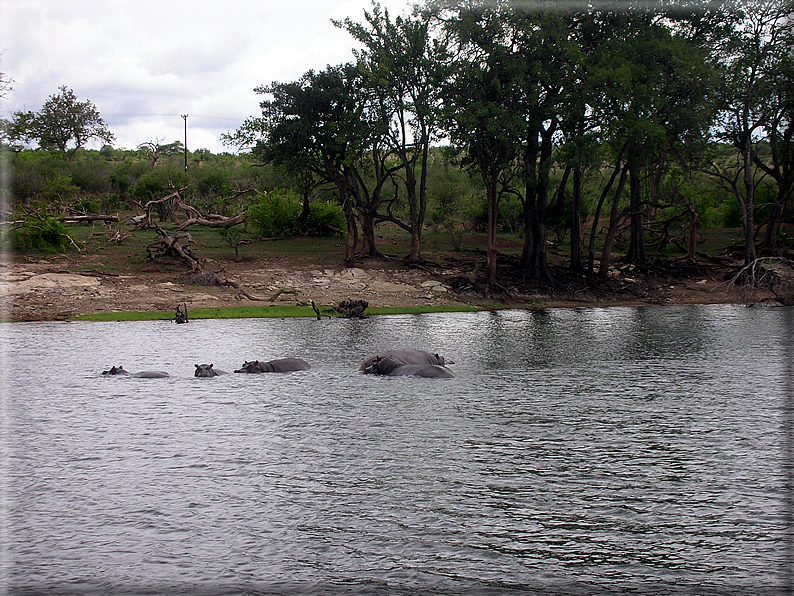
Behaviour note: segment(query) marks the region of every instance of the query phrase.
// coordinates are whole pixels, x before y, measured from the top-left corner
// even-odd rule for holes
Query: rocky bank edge
[[[237,282],[249,295],[262,300],[252,301],[234,287],[205,285],[183,282],[175,272],[163,272],[155,267],[145,267],[140,272],[105,273],[99,260],[93,264],[88,256],[78,263],[73,257],[59,255],[49,259],[26,262],[0,262],[0,293],[4,306],[3,318],[18,321],[65,320],[78,315],[103,312],[142,311],[173,311],[176,304],[187,304],[188,308],[251,305],[308,305],[312,300],[319,306],[334,306],[346,298],[367,300],[371,307],[403,307],[470,304],[479,306],[502,301],[497,297],[489,298],[472,291],[455,290],[455,279],[460,279],[460,272],[446,271],[437,274],[418,269],[402,270],[379,269],[377,262],[365,264],[362,268],[316,269],[289,265],[279,266],[269,263],[224,264],[222,275]],[[622,282],[631,291],[599,296],[578,292],[554,296],[534,295],[512,296],[515,306],[591,306],[744,303],[748,299],[726,283],[721,272],[715,271],[686,279],[628,279]],[[764,300],[764,296],[754,296],[753,301]]]

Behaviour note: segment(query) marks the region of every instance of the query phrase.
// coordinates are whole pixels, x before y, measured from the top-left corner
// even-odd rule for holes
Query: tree
[[[730,36],[723,55],[724,81],[724,101],[719,138],[730,142],[741,153],[741,185],[734,188],[741,212],[745,249],[745,266],[756,260],[754,216],[755,208],[756,165],[755,147],[760,131],[775,121],[775,102],[770,103],[770,95],[781,68],[790,56],[791,32],[794,25],[794,6],[790,0],[735,0],[731,6],[740,20]],[[772,126],[778,129],[785,119]]]
[[[408,208],[408,230],[411,235],[411,245],[408,262],[421,263],[421,239],[427,205],[427,181],[428,159],[431,140],[437,140],[440,108],[439,84],[445,77],[446,47],[441,40],[432,36],[429,15],[391,19],[388,12],[374,1],[372,13],[365,12],[366,25],[355,23],[349,19],[335,24],[346,29],[353,37],[364,45],[364,49],[355,52],[364,82],[371,91],[381,118],[386,124],[383,141],[401,163]]]
[[[354,209],[362,178],[358,170],[363,152],[371,147],[372,123],[367,121],[365,114],[366,101],[362,96],[355,65],[328,66],[323,72],[308,71],[296,83],[274,83],[256,88],[255,92],[270,97],[261,102],[262,116],[248,119],[235,134],[224,137],[226,143],[255,143],[254,154],[264,162],[283,167],[289,172],[309,171],[321,181],[334,186],[347,223],[347,239],[344,258],[347,265],[352,266],[358,241],[358,231]]]
[[[12,124],[12,136],[28,142],[36,140],[41,148],[58,150],[71,161],[76,151],[84,146],[90,141],[96,139],[108,144],[116,140],[102,119],[95,105],[90,101],[78,101],[73,91],[65,86],[61,86],[59,94],[51,95],[39,112],[15,112]]]
[[[668,165],[669,155],[675,146],[694,136],[701,136],[712,121],[712,71],[702,52],[685,37],[676,34],[665,19],[658,18],[655,13],[635,10],[628,14],[596,13],[595,18],[611,33],[608,39],[600,44],[594,56],[593,77],[598,95],[596,111],[604,125],[605,136],[615,148],[625,146],[625,166],[628,176],[630,234],[626,260],[642,268],[648,261],[644,238],[647,215],[660,207],[660,185]]]
[[[456,69],[442,89],[445,112],[446,127],[454,144],[465,150],[464,165],[471,171],[481,175],[486,191],[487,233],[486,283],[493,288],[497,285],[497,260],[496,237],[499,199],[508,187],[513,176],[519,145],[525,129],[525,117],[521,111],[519,78],[520,64],[508,47],[502,43],[504,15],[499,9],[478,4],[458,11],[457,19],[448,21],[448,26],[457,39],[459,60],[465,60],[467,67]]]
[[[792,27],[794,23],[794,4],[789,3],[790,16],[781,33],[785,40],[776,60],[776,66],[766,81],[767,117],[762,127],[768,142],[770,155],[768,159],[762,159],[757,152],[752,153],[755,165],[774,180],[777,186],[777,194],[775,202],[765,223],[765,233],[760,245],[761,248],[777,249],[777,238],[788,203],[791,201],[794,190],[794,31]]]
[[[162,144],[164,138],[156,138],[152,140],[141,144],[137,148],[146,154],[152,167],[154,167],[162,156],[168,156],[183,153],[185,149],[183,143],[179,140],[166,144]]]

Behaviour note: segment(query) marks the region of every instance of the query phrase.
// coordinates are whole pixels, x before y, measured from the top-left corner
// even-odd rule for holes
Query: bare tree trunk
[[[687,253],[685,258],[690,259],[694,259],[697,251],[697,232],[699,221],[699,217],[693,203],[686,197],[684,197],[685,202],[690,221],[688,235]]]
[[[583,172],[580,164],[576,164],[573,171],[573,187],[571,211],[571,244],[570,269],[577,273],[584,273],[581,210],[583,186]]]
[[[362,243],[361,256],[366,257],[377,257],[382,256],[376,247],[375,230],[375,214],[366,209],[359,212],[359,220],[361,224],[361,235]]]
[[[548,130],[541,133],[542,137],[538,175],[535,214],[533,230],[533,254],[530,263],[530,270],[536,279],[547,281],[551,280],[551,275],[548,268],[547,251],[548,225],[547,227],[549,183],[553,147],[552,138],[554,128],[553,126]]]
[[[608,276],[608,270],[611,258],[611,251],[617,231],[620,198],[624,188],[628,172],[628,168],[624,167],[621,172],[620,177],[614,198],[611,210],[609,228],[604,243],[599,269],[599,277],[606,280]]]
[[[630,239],[627,259],[636,266],[641,266],[647,263],[647,256],[645,251],[643,217],[641,199],[640,168],[633,159],[629,156],[627,166],[630,176],[629,175],[630,217]]]
[[[526,270],[534,260],[534,250],[536,245],[534,237],[534,222],[536,215],[535,210],[537,187],[537,165],[538,147],[537,142],[528,142],[524,150],[523,159],[525,183],[524,210],[523,216],[524,222],[524,230],[525,234],[521,258],[521,267]]]
[[[496,177],[492,175],[492,179],[486,181],[487,204],[487,250],[486,273],[486,282],[491,288],[497,285],[496,279],[497,275],[497,258],[496,235],[498,212],[498,194],[497,189],[498,181]]]
[[[615,168],[601,194],[594,214],[594,218],[591,229],[588,252],[588,275],[592,275],[594,271],[595,251],[595,241],[598,230],[598,225],[602,208],[608,194],[618,174],[622,173],[621,161],[623,153],[625,149],[625,144],[617,156],[615,163]]]

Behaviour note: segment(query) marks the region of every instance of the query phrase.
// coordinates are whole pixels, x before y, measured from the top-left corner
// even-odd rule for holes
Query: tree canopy
[[[427,180],[431,142],[451,142],[458,152],[460,165],[481,180],[488,233],[486,281],[496,287],[496,235],[502,199],[520,200],[524,245],[521,263],[525,273],[545,282],[551,279],[546,260],[550,222],[565,216],[571,235],[571,270],[592,274],[595,236],[605,234],[599,274],[608,275],[611,249],[624,229],[627,233],[626,261],[635,268],[648,267],[651,257],[645,243],[658,213],[689,214],[692,231],[699,224],[692,197],[671,185],[670,174],[684,168],[707,171],[735,194],[741,215],[748,263],[755,259],[755,190],[765,174],[777,185],[777,198],[766,222],[766,236],[777,234],[794,186],[791,128],[792,0],[733,0],[727,3],[685,2],[518,3],[505,0],[427,0],[409,15],[394,18],[375,1],[360,23],[349,18],[336,23],[362,45],[354,51],[355,64],[327,68],[326,73],[346,73],[335,85],[310,72],[296,83],[280,83],[255,90],[273,97],[262,103],[262,117],[252,118],[233,136],[257,143],[256,156],[337,185],[341,204],[351,200],[349,228],[371,229],[373,221],[393,221],[413,234],[409,263],[421,263],[420,248],[428,193]],[[709,147],[728,141],[741,153],[737,178],[728,174],[726,160],[708,161]],[[598,197],[585,197],[583,183],[588,171],[608,173]],[[582,217],[591,220],[589,265],[583,263],[585,234]],[[383,189],[391,183],[395,197],[383,200]],[[610,214],[600,229],[602,209]],[[556,168],[562,175],[552,180]]]
[[[57,94],[51,95],[38,112],[15,112],[9,130],[10,139],[26,142],[36,141],[42,149],[56,149],[70,160],[78,149],[85,147],[90,140],[100,140],[109,145],[116,139],[101,117],[97,108],[90,100],[78,101],[74,91],[63,85]]]

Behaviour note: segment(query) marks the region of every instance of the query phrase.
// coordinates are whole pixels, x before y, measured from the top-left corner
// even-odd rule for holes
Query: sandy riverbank
[[[726,282],[724,268],[700,268],[694,275],[674,278],[657,275],[624,279],[609,292],[594,293],[579,287],[547,294],[531,292],[494,296],[485,295],[471,287],[461,288],[459,271],[387,268],[377,261],[369,261],[356,268],[319,269],[286,260],[277,263],[252,261],[217,263],[220,276],[238,283],[240,288],[192,283],[173,269],[154,263],[121,271],[107,271],[97,255],[57,255],[37,260],[23,258],[0,263],[0,286],[5,306],[4,318],[19,321],[65,320],[78,315],[102,312],[135,311],[173,311],[176,304],[187,304],[188,308],[278,304],[283,305],[308,304],[312,301],[321,306],[333,306],[346,299],[367,300],[371,307],[404,307],[470,304],[474,305],[505,304],[518,307],[535,306],[591,306],[747,303],[748,296]],[[757,294],[750,299],[754,302],[766,300],[769,296]],[[205,269],[212,270],[212,262]]]

